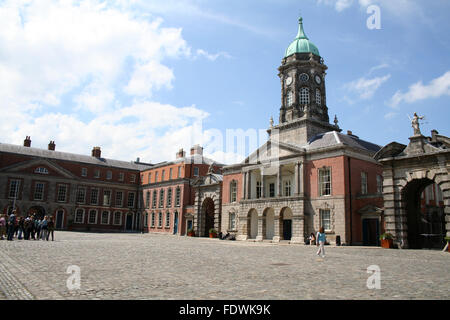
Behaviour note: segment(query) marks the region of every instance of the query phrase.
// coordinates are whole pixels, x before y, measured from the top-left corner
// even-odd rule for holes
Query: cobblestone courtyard
[[[146,234],[97,234],[66,232],[55,232],[57,241],[0,241],[0,299],[295,299],[448,299],[450,284],[450,254],[439,251],[417,250],[389,250],[378,248],[346,247],[326,247],[326,257],[322,259],[315,255],[316,247],[278,244],[245,242]],[[79,290],[68,290],[66,284],[70,274],[65,272],[70,265],[78,265],[81,271],[81,286]],[[369,275],[366,268],[377,264],[381,270],[381,289],[368,290],[366,284]]]

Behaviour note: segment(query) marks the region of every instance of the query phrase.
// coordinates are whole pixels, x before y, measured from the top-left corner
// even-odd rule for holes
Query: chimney
[[[31,141],[30,136],[26,136],[26,139],[24,141],[24,147],[31,147]]]
[[[191,147],[191,153],[189,154],[193,155],[197,154],[198,155],[202,155],[203,153],[203,148],[199,145],[198,144]]]
[[[55,151],[55,143],[54,141],[50,141],[50,143],[48,145],[48,150]]]
[[[92,156],[98,158],[102,157],[101,156],[101,151],[100,147],[94,147],[92,151]]]
[[[185,157],[185,153],[183,149],[181,148],[176,154],[176,159]]]
[[[431,136],[432,134],[431,140],[432,142],[436,142],[437,140],[437,136],[439,133],[436,129],[432,129],[434,130],[431,130]]]
[[[353,135],[352,132],[353,131],[347,130],[347,135]]]

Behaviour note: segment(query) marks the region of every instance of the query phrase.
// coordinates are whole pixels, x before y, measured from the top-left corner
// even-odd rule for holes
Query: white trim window
[[[43,182],[37,182],[35,183],[34,196],[34,200],[36,200],[40,201],[44,200],[45,183]]]
[[[96,169],[94,172],[94,178],[100,178],[100,170]]]
[[[368,176],[366,172],[361,172],[361,193],[362,195],[366,195],[368,192]]]
[[[124,174],[125,173],[121,172],[119,174],[119,181],[124,181]]]
[[[89,211],[88,220],[88,224],[97,224],[97,210],[93,209]]]
[[[97,205],[98,203],[98,201],[99,189],[93,188],[91,190],[91,196],[90,201],[91,199],[90,203],[93,205]]]
[[[144,218],[144,227],[148,227],[148,214],[146,211]]]
[[[262,197],[262,185],[261,181],[257,181],[256,184],[256,198],[258,199]]]
[[[318,170],[319,181],[319,196],[329,196],[332,194],[331,183],[331,168],[329,167],[323,167]]]
[[[155,190],[153,191],[152,204],[152,208],[156,208],[157,204],[157,191]]]
[[[158,215],[158,227],[161,228],[162,228],[162,222],[163,218],[162,216],[162,212],[159,212]]]
[[[114,214],[114,219],[113,224],[116,225],[121,225],[122,223],[122,212],[118,211],[117,210]]]
[[[76,203],[79,203],[84,204],[86,199],[86,188],[84,187],[79,187],[77,188],[76,199]]]
[[[181,171],[182,167],[180,165],[178,168],[178,174],[177,178],[181,178]]]
[[[170,228],[170,212],[166,212],[165,223],[165,228]]]
[[[159,194],[159,208],[162,208],[164,205],[164,189],[160,189]]]
[[[167,192],[166,207],[171,207],[172,205],[172,188],[168,188]]]
[[[9,197],[9,198],[13,199],[18,197],[20,186],[20,182],[22,181],[15,179],[11,180],[10,179]]]
[[[151,215],[151,227],[154,228],[155,226],[155,212],[152,212]]]
[[[161,179],[161,181],[164,181],[165,177],[165,170],[162,170]]]
[[[129,208],[133,208],[135,204],[135,193],[133,192],[129,192],[128,194],[127,205]]]
[[[146,193],[146,198],[145,205],[148,209],[150,206],[150,198],[151,194],[149,190],[147,190]]]
[[[130,178],[130,182],[132,183],[136,182],[136,175],[135,174],[131,174]]]
[[[331,213],[330,209],[319,209],[320,219],[320,226],[324,228],[325,231],[331,231]]]
[[[111,199],[112,191],[110,190],[104,190],[103,201],[103,206],[111,206]]]
[[[111,180],[112,178],[112,171],[108,170],[107,172],[107,176],[106,174],[107,177],[106,178],[108,179],[106,180]]]
[[[303,107],[303,105],[308,105],[310,104],[310,100],[309,89],[308,87],[302,87],[300,90],[300,103]]]
[[[121,191],[116,191],[116,195],[115,204],[116,207],[122,207],[123,205],[123,192]]]
[[[109,223],[110,216],[110,212],[108,211],[103,211],[102,213],[101,220],[101,224],[103,224],[108,225]]]
[[[173,168],[170,168],[169,171],[169,180],[172,180],[173,174]]]
[[[176,207],[180,207],[181,195],[181,189],[182,188],[178,187],[176,189],[175,205]]]
[[[292,195],[292,191],[291,180],[286,180],[284,184],[284,195],[289,197],[290,196]]]
[[[234,179],[230,184],[230,202],[236,202],[237,200],[237,183]]]
[[[75,216],[74,223],[80,224],[84,223],[84,209],[77,209],[75,213]]]
[[[87,168],[81,168],[81,175],[82,177],[86,177],[88,173]]]
[[[229,215],[229,230],[235,230],[236,228],[236,214],[235,212],[231,212]]]
[[[60,184],[59,186],[58,184],[57,198],[57,202],[66,202],[67,198],[67,192],[68,186],[65,184]]]

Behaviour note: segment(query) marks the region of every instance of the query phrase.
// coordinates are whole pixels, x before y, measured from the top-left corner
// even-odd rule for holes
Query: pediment
[[[383,209],[371,204],[369,204],[358,210],[358,213],[362,215],[377,215],[377,216],[383,213]]]
[[[196,178],[192,183],[193,186],[203,186],[214,185],[218,184],[222,182],[222,176],[217,174],[211,173],[210,173],[205,176]]]
[[[34,160],[26,161],[14,164],[0,169],[0,172],[17,173],[34,175],[42,177],[50,176],[53,177],[60,177],[73,179],[77,177],[72,173],[49,160],[43,159],[36,159]]]
[[[280,160],[278,159],[292,156],[293,157],[297,156],[306,152],[304,148],[303,148],[286,143],[278,141],[273,141],[269,140],[246,158],[243,162],[243,164],[253,164],[270,162]]]

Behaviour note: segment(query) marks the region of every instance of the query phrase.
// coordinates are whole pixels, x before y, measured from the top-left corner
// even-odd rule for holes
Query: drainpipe
[[[349,200],[350,218],[350,245],[352,245],[352,213],[353,215],[352,208],[352,197],[351,178],[351,159],[352,158],[348,157],[348,163],[349,181]]]

